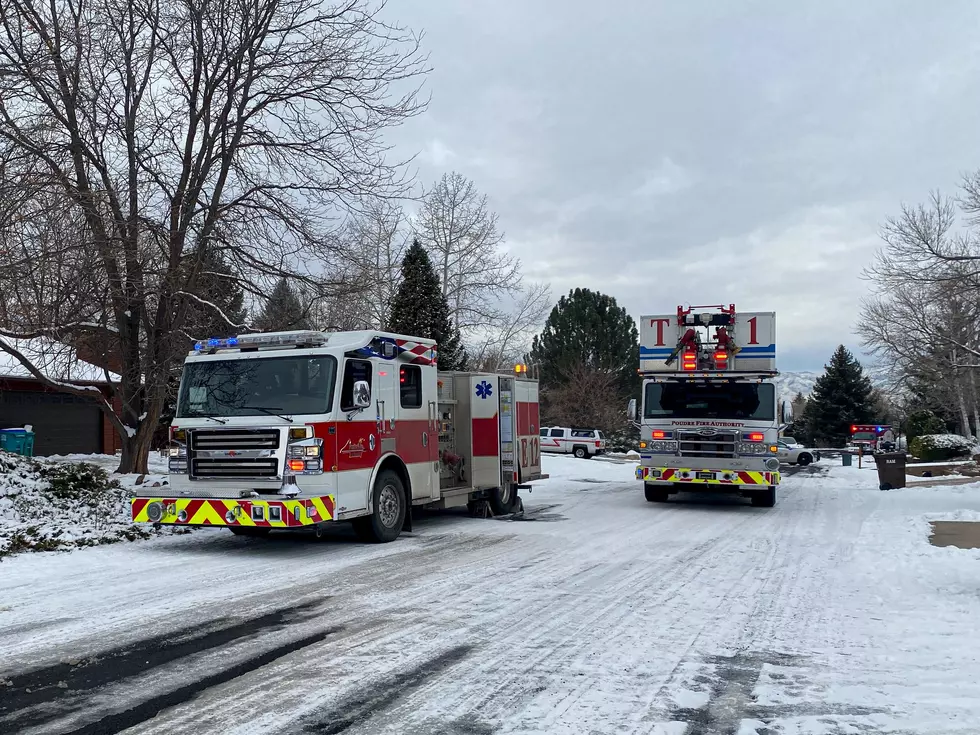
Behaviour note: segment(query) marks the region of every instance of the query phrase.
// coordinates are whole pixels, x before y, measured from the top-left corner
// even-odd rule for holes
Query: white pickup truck
[[[541,427],[540,432],[540,448],[542,453],[556,453],[571,454],[578,458],[589,458],[596,455],[604,454],[606,450],[606,441],[602,432],[596,429],[588,429],[564,427]]]

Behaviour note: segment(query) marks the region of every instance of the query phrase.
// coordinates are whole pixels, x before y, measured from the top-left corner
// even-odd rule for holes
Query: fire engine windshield
[[[176,415],[183,418],[206,416],[230,417],[267,415],[271,414],[298,415],[327,413],[331,410],[336,372],[336,359],[330,356],[291,356],[245,359],[189,362],[185,364],[180,390]]]
[[[645,388],[644,403],[644,417],[649,419],[670,418],[696,418],[734,420],[763,420],[770,421],[775,419],[775,390],[773,384],[761,383],[736,383],[732,384],[714,383],[678,383],[648,383]]]

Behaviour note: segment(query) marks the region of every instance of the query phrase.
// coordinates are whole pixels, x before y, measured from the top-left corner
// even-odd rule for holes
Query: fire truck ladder
[[[710,362],[714,367],[726,369],[730,361],[740,350],[735,340],[736,313],[734,304],[727,305],[677,306],[677,325],[686,328],[675,348],[665,362],[669,367],[680,354],[684,370],[695,370],[701,368],[703,363]],[[704,328],[708,333],[708,340],[702,341],[698,328]],[[717,309],[716,313],[704,312],[695,312],[696,309]],[[711,339],[710,327],[715,327],[714,340]]]

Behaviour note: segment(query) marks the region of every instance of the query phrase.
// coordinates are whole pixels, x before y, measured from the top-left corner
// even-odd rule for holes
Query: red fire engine
[[[198,343],[185,362],[171,434],[169,496],[146,488],[131,502],[134,522],[195,526],[224,526],[241,535],[265,535],[271,531],[313,527],[319,532],[330,522],[351,521],[360,538],[376,542],[392,541],[411,526],[411,506],[438,508],[487,504],[496,515],[519,510],[518,490],[540,478],[538,381],[512,375],[438,371],[434,341],[375,331],[329,333],[296,331],[247,335]]]

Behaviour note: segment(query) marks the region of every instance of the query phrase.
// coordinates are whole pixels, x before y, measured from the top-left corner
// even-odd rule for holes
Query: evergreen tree
[[[411,336],[433,339],[438,343],[438,367],[443,370],[465,370],[466,356],[461,344],[461,335],[451,320],[447,298],[443,293],[429,255],[417,238],[405,253],[402,264],[402,280],[392,300],[388,325],[388,331]]]
[[[312,329],[307,312],[299,295],[284,276],[279,281],[268,298],[264,307],[256,321],[255,325],[258,330],[264,332],[271,332]]]
[[[216,309],[193,300],[188,303],[187,325],[186,332],[196,339],[233,336],[240,331],[247,318],[242,288],[225,259],[219,251],[208,251],[203,254],[200,274],[197,280],[196,292],[200,298],[209,302],[220,309],[220,315]],[[228,324],[228,320],[233,321],[235,325]]]
[[[638,329],[635,322],[625,308],[619,307],[613,297],[586,289],[577,288],[562,297],[552,310],[540,335],[534,337],[529,360],[539,368],[542,387],[560,386],[564,381],[563,375],[581,365],[592,370],[611,372],[616,376],[616,388],[623,395],[638,395],[640,382],[638,377],[639,357]]]
[[[830,361],[825,367],[825,373],[817,380],[806,410],[806,422],[813,438],[816,442],[831,446],[843,446],[849,440],[851,424],[867,424],[875,421],[875,392],[870,379],[864,375],[861,365],[842,344],[837,348]]]

